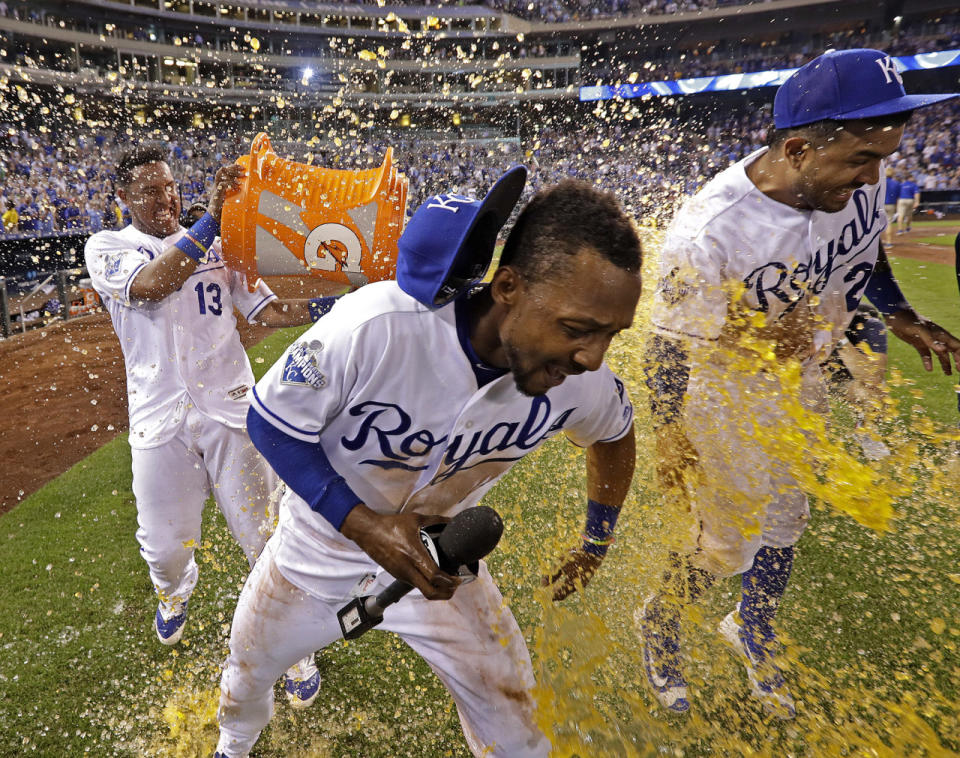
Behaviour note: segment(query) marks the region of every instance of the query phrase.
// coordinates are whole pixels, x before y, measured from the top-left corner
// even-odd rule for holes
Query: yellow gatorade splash
[[[216,746],[217,736],[216,720],[219,692],[217,688],[198,691],[194,691],[187,687],[176,687],[172,696],[163,708],[162,717],[168,728],[167,741],[170,747],[165,753],[173,758],[191,758],[196,755],[212,754]]]
[[[716,631],[739,597],[739,579],[720,580],[699,603],[685,607],[682,630],[692,710],[683,718],[666,714],[648,690],[634,615],[668,569],[668,551],[688,537],[691,516],[681,500],[664,500],[656,485],[654,447],[642,370],[659,232],[651,231],[646,243],[645,298],[633,329],[616,340],[607,361],[628,386],[637,414],[637,472],[612,547],[602,567],[584,591],[556,604],[537,585],[552,562],[580,540],[586,501],[583,452],[558,437],[518,465],[483,501],[504,516],[505,536],[487,564],[523,629],[534,663],[539,725],[553,743],[553,756],[865,756],[889,758],[960,755],[960,567],[956,493],[960,472],[953,449],[958,439],[922,414],[912,381],[892,369],[888,383],[892,394],[919,405],[907,409],[889,399],[876,402],[876,424],[893,453],[881,462],[864,462],[840,405],[824,416],[793,400],[802,377],[799,360],[781,360],[759,327],[723,353],[730,369],[767,375],[785,399],[779,411],[790,423],[752,427],[757,440],[811,496],[812,513],[776,623],[783,650],[781,666],[797,705],[797,718],[784,722],[767,715],[750,691],[743,667]],[[317,656],[323,679],[320,698],[306,711],[292,711],[276,686],[276,713],[254,753],[267,758],[308,756],[423,757],[468,755],[452,700],[423,662],[395,637],[375,631],[354,642],[334,644]],[[176,649],[162,649],[137,626],[142,680],[118,682],[117,689],[129,694],[127,710],[92,713],[104,755],[211,756],[217,740],[216,717],[220,670],[227,653],[229,627],[247,564],[220,519],[196,551],[202,575],[184,639]]]
[[[893,454],[877,464],[863,461],[839,407],[824,415],[807,409],[798,401],[801,361],[777,359],[774,346],[758,328],[724,351],[723,361],[730,371],[768,375],[789,425],[752,425],[753,437],[770,457],[780,459],[814,504],[810,525],[797,547],[797,562],[776,623],[784,654],[779,663],[798,706],[795,720],[781,721],[767,715],[751,694],[743,666],[718,635],[717,625],[739,600],[740,578],[718,581],[699,604],[685,606],[682,629],[692,710],[684,716],[669,715],[656,702],[647,685],[633,612],[659,587],[670,547],[682,544],[690,526],[683,504],[665,501],[655,487],[654,452],[641,367],[648,320],[642,306],[635,329],[613,347],[608,361],[629,386],[637,413],[638,459],[634,486],[617,528],[617,541],[586,591],[559,604],[540,593],[540,624],[533,629],[539,724],[552,740],[555,756],[737,755],[764,756],[936,756],[960,754],[960,617],[957,610],[957,469],[943,466],[958,436],[940,431],[926,416],[904,414],[891,399],[876,399],[876,421]],[[544,524],[531,519],[523,503],[503,516],[509,524],[522,520],[526,540],[543,542],[545,559],[569,545],[583,524],[582,460],[561,444],[541,452],[558,472],[554,496],[541,485],[542,513],[551,525],[553,540],[543,540]],[[905,382],[894,370],[889,385],[896,390]],[[651,270],[644,279],[647,298],[655,281]],[[648,269],[653,267],[652,245],[647,239]]]

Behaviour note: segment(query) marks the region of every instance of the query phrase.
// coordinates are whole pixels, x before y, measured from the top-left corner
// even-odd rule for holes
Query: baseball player
[[[808,410],[825,411],[819,366],[845,331],[864,293],[884,315],[889,331],[916,347],[928,371],[935,353],[946,374],[960,357],[960,341],[915,312],[900,291],[878,241],[887,222],[883,207],[884,159],[897,149],[911,111],[954,95],[908,96],[892,59],[878,50],[830,51],[796,71],[777,91],[774,106],[775,125],[768,146],[726,169],[683,206],[666,236],[654,306],[648,377],[657,432],[658,472],[667,496],[689,503],[694,519],[688,542],[676,553],[668,581],[637,613],[647,678],[661,705],[676,713],[690,709],[680,655],[680,604],[695,600],[716,577],[744,574],[739,608],[724,619],[720,631],[745,663],[752,690],[768,710],[785,719],[794,716],[795,705],[774,659],[777,647],[772,624],[792,567],[793,549],[809,517],[807,498],[787,472],[787,460],[770,459],[757,438],[756,428],[789,428],[792,422],[784,404],[795,391],[787,390],[777,366],[793,360],[802,368],[800,400]],[[800,436],[795,455],[801,459],[806,446]]]
[[[243,275],[225,268],[220,256],[219,221],[224,196],[236,188],[243,169],[236,164],[218,170],[208,210],[189,230],[179,226],[180,197],[162,145],[145,143],[124,154],[117,166],[118,195],[130,210],[132,223],[119,231],[103,231],[91,236],[85,247],[86,264],[95,288],[109,312],[123,351],[126,368],[134,492],[138,516],[137,538],[159,598],[154,627],[161,643],[174,646],[183,634],[188,601],[199,576],[193,548],[200,543],[201,515],[206,497],[212,493],[232,533],[252,566],[271,528],[267,516],[268,496],[277,482],[274,474],[251,444],[244,428],[253,376],[237,332],[234,308],[247,318],[273,327],[309,323],[331,307],[331,298],[279,301],[262,280],[249,293]],[[315,695],[320,676],[310,659],[290,674],[287,691],[300,704]]]
[[[588,512],[582,542],[562,559],[552,582],[554,599],[562,599],[590,577],[603,559],[634,470],[633,411],[623,385],[602,362],[611,338],[631,324],[640,292],[640,243],[618,203],[585,183],[569,180],[538,194],[521,213],[507,240],[500,265],[489,285],[451,302],[473,280],[468,263],[482,251],[492,252],[498,231],[521,193],[526,170],[519,166],[502,177],[482,202],[452,194],[433,196],[413,215],[401,239],[397,282],[375,283],[341,299],[328,318],[307,331],[256,386],[248,423],[252,439],[288,485],[278,527],[242,591],[231,632],[230,651],[221,682],[219,756],[246,757],[272,713],[272,681],[293,661],[342,637],[336,611],[351,599],[351,589],[399,578],[417,589],[385,611],[381,628],[396,633],[430,664],[454,698],[469,748],[476,756],[546,756],[551,745],[535,724],[532,668],[522,634],[482,561],[470,584],[440,570],[419,540],[418,530],[475,505],[513,464],[558,432],[587,449]]]

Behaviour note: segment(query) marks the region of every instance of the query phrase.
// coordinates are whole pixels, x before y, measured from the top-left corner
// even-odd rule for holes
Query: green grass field
[[[545,722],[560,755],[609,756],[656,754],[657,745],[669,746],[669,755],[949,755],[960,749],[960,655],[960,585],[955,465],[933,432],[957,428],[955,378],[923,373],[912,349],[893,341],[889,360],[900,376],[890,390],[900,410],[888,424],[896,455],[877,467],[875,486],[910,485],[896,503],[897,517],[888,533],[874,533],[826,505],[816,506],[779,619],[793,654],[788,674],[801,706],[795,723],[771,722],[750,699],[742,670],[717,640],[713,626],[733,606],[737,584],[728,580],[710,593],[689,633],[694,710],[686,721],[671,720],[653,708],[643,683],[631,617],[663,566],[665,538],[677,523],[645,484],[651,480],[649,439],[641,430],[638,480],[605,568],[585,593],[554,607],[538,591],[539,573],[578,535],[584,500],[582,459],[574,448],[557,439],[516,467],[485,501],[503,513],[508,528],[489,565],[529,639],[535,662]],[[202,570],[183,644],[171,650],[157,643],[151,626],[156,603],[134,537],[136,523],[125,438],[119,437],[0,518],[3,553],[0,592],[0,756],[210,756],[215,742],[215,694],[230,621],[246,566],[214,508],[208,506],[203,545],[197,553]],[[427,668],[404,645],[379,632],[355,642],[333,645],[318,660],[325,680],[321,697],[308,712],[294,714],[282,701],[254,756],[438,757],[467,755],[453,704]],[[960,333],[960,303],[951,267],[895,259],[895,269],[908,296],[926,315]],[[287,329],[249,351],[258,377],[297,333]],[[615,349],[610,362],[636,387],[638,334],[631,334]],[[839,471],[824,473],[825,492]]]
[[[913,225],[918,229],[940,229],[940,228],[956,230],[960,227],[960,221],[955,219],[951,220],[933,220],[929,221],[925,220],[916,220]]]
[[[937,236],[923,237],[916,240],[916,242],[953,248],[954,245],[955,235],[950,233],[943,233]]]
[[[960,229],[960,223],[956,220],[938,220],[934,221],[915,221],[913,225],[917,230],[929,230],[935,233],[918,239],[915,242],[941,246],[953,247],[955,238]]]

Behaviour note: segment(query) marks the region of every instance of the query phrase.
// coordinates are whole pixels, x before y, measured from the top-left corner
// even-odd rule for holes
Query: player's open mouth
[[[547,364],[544,370],[546,374],[549,386],[553,387],[558,386],[564,381],[567,375],[563,370],[558,367]]]

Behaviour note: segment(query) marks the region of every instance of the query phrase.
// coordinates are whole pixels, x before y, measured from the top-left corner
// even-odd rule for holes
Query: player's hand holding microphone
[[[459,579],[443,571],[433,559],[421,540],[420,531],[433,525],[447,523],[449,519],[410,512],[391,514],[379,514],[361,503],[352,509],[341,526],[341,533],[354,542],[373,560],[395,578],[415,587],[427,598],[433,600],[442,600],[451,598],[459,583]]]
[[[384,609],[417,587],[427,599],[438,600],[449,599],[463,580],[457,575],[464,566],[475,576],[478,561],[492,551],[502,535],[503,522],[493,509],[483,506],[469,508],[452,519],[413,513],[377,514],[362,504],[351,511],[341,528],[341,533],[355,542],[396,580],[378,595],[358,598],[345,606],[338,614],[345,639],[355,638],[381,621]]]

